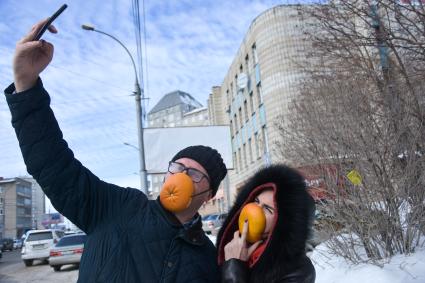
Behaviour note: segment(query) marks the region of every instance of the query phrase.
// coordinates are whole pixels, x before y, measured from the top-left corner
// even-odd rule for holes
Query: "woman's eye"
[[[259,203],[259,200],[256,198],[254,201],[257,203]]]

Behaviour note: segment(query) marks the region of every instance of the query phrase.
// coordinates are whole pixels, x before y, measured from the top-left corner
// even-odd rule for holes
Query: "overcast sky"
[[[134,88],[134,74],[129,57],[122,47],[108,37],[80,29],[81,24],[90,23],[100,30],[110,33],[122,41],[136,57],[135,36],[130,0],[103,1],[99,0],[69,0],[67,9],[54,23],[60,33],[54,35],[45,33],[44,39],[54,44],[55,50],[53,61],[41,76],[45,86],[52,98],[52,107],[67,141],[77,157],[87,167],[102,179],[123,186],[139,187],[138,171],[139,167],[137,151],[133,148],[123,145],[124,141],[137,146],[137,136],[134,97],[130,96]],[[144,76],[145,94],[149,99],[147,110],[151,109],[164,94],[178,89],[189,93],[205,106],[212,86],[220,85],[253,19],[265,10],[288,1],[276,1],[272,0],[258,1],[237,0],[231,1],[172,1],[146,0],[147,62],[147,71]],[[50,16],[64,1],[53,0],[0,0],[0,79],[4,90],[13,80],[11,65],[15,44],[38,20]],[[3,97],[0,101],[0,176],[13,177],[27,174],[10,120],[10,114]]]

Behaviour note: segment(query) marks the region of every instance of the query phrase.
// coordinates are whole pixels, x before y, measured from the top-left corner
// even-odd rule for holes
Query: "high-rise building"
[[[275,153],[275,141],[279,139],[280,135],[275,123],[279,119],[291,119],[291,102],[299,95],[301,81],[305,76],[305,58],[311,45],[302,27],[307,24],[306,19],[299,10],[299,5],[281,5],[270,9],[257,16],[252,22],[221,85],[213,88],[209,100],[210,120],[219,123],[229,124],[231,131],[233,162],[235,169],[230,172],[231,203],[236,192],[251,175],[262,166],[275,162],[282,162]]]
[[[20,178],[9,178],[5,179],[1,178],[0,181],[0,238],[4,237],[13,238],[19,238],[28,230],[32,229],[32,183]]]

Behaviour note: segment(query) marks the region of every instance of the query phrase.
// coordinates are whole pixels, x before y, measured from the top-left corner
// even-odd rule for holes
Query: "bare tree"
[[[303,16],[311,18],[311,25],[305,28],[312,42],[311,52],[303,64],[308,75],[301,85],[301,95],[292,101],[294,111],[282,117],[276,124],[282,137],[277,143],[282,157],[297,166],[313,165],[319,170],[328,191],[327,203],[322,207],[326,214],[332,216],[332,220],[324,223],[324,229],[332,231],[334,236],[329,242],[332,251],[353,262],[376,261],[400,253],[411,253],[420,244],[420,236],[425,232],[425,111],[425,5],[422,1],[353,0],[349,1],[330,1],[325,5],[300,5],[299,9]],[[360,185],[354,185],[345,176],[352,170],[358,171],[363,179]]]

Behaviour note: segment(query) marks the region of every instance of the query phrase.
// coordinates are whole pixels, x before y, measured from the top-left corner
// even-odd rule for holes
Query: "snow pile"
[[[402,255],[397,255],[393,257],[388,261],[384,262],[382,268],[372,264],[364,264],[354,265],[346,262],[343,258],[331,255],[326,245],[322,242],[314,251],[311,256],[314,265],[316,270],[316,279],[315,283],[425,283],[425,248],[418,248],[414,254],[408,256]],[[216,240],[216,236],[208,235],[211,241],[215,244]]]
[[[347,262],[341,257],[332,256],[325,244],[320,244],[314,251],[311,257],[316,270],[316,283],[405,283],[425,283],[425,248],[418,248],[416,252],[409,256],[401,255],[397,255],[391,258],[389,262],[383,262],[383,268],[370,264],[365,264],[353,265]]]

